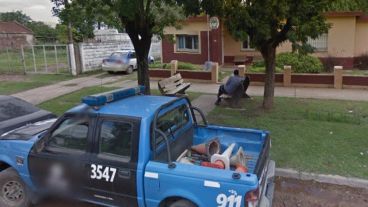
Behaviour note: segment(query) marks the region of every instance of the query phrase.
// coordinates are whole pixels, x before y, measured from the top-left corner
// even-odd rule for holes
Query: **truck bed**
[[[219,126],[210,125],[205,127],[199,127],[195,128],[194,134],[193,145],[200,144],[205,142],[214,138],[218,138],[221,144],[221,151],[224,151],[227,147],[233,143],[236,143],[236,146],[233,152],[236,152],[240,145],[244,149],[246,156],[250,158],[247,164],[247,167],[250,173],[254,173],[260,178],[265,164],[268,158],[269,154],[270,140],[267,131],[239,128],[234,128]]]

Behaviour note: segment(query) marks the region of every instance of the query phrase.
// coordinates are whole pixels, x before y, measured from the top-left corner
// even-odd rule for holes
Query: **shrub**
[[[180,62],[179,60],[178,65],[178,69],[181,70],[202,70],[201,66],[200,66],[193,64],[185,62]],[[162,69],[170,69],[171,67],[170,63],[162,63],[164,64],[158,63],[152,63],[154,64],[150,64],[149,67],[150,68],[155,69],[153,68]]]
[[[259,61],[254,61],[252,64],[253,67],[265,67],[265,63],[264,60],[257,60]]]
[[[367,53],[365,54],[364,54],[356,58],[357,59],[356,63],[356,67],[362,70],[368,70],[368,53]]]
[[[321,62],[318,58],[308,55],[302,55],[295,53],[281,53],[277,55],[276,60],[276,66],[282,68],[286,65],[288,65],[292,66],[293,71],[297,73],[319,73],[322,71],[323,67]]]
[[[329,72],[333,72],[334,68],[334,66],[339,65],[342,63],[335,58],[330,56],[329,56],[324,58],[323,57],[322,62],[324,70],[324,71]]]
[[[178,65],[178,69],[185,70],[202,70],[202,68],[200,66],[193,64],[185,62],[180,62],[179,60]]]

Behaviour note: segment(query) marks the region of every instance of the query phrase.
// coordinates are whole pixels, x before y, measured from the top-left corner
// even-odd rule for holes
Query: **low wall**
[[[368,77],[360,76],[343,76],[343,85],[347,87],[367,87],[368,89]]]
[[[290,66],[285,66],[283,73],[275,73],[275,85],[289,87],[326,87],[339,89],[346,88],[361,88],[368,89],[368,76],[363,76],[343,75],[343,67],[339,66],[335,66],[334,73],[330,74],[306,74],[292,73],[292,70]],[[177,70],[178,61],[174,60],[171,63],[171,69],[150,69],[149,74],[152,79],[160,79],[167,78],[179,72],[186,81],[197,82],[218,83],[218,63],[216,63],[212,66],[212,70],[208,72],[204,71]],[[240,75],[245,75],[249,76],[252,85],[264,85],[265,79],[265,73],[247,73],[245,65],[239,65],[238,68]]]
[[[359,88],[368,89],[368,76],[361,76],[343,75],[339,78],[335,79],[338,74],[297,74],[293,73],[288,77],[284,77],[289,74],[286,74],[279,73],[275,75],[275,81],[276,85],[282,86],[297,87],[312,87],[335,88]],[[265,75],[264,73],[247,73],[251,81],[251,85],[264,85]],[[287,80],[289,80],[289,83],[286,83]]]
[[[255,82],[255,83],[259,82],[260,83],[264,83],[265,79],[265,73],[247,73],[247,76],[250,78],[251,82]],[[275,75],[275,82],[278,83],[283,83],[283,74],[279,73],[278,73],[276,74]]]

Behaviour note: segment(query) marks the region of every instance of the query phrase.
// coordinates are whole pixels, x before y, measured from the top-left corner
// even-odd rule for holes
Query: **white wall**
[[[103,59],[107,57],[113,52],[117,50],[124,49],[133,49],[133,47],[130,42],[118,43],[114,42],[116,43],[82,43],[79,45],[81,58],[82,68],[82,72],[83,72],[100,69],[102,62]]]
[[[82,68],[82,72],[88,72],[86,71],[96,70],[100,69],[103,59],[107,57],[113,52],[117,50],[126,49],[134,49],[134,48],[129,38],[126,40],[122,40],[118,42],[114,42],[84,43],[79,44],[79,47],[81,56]],[[161,58],[161,40],[152,40],[150,55],[151,55],[157,59]]]

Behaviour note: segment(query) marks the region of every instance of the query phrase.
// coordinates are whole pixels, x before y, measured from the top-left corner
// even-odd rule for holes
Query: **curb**
[[[330,175],[302,172],[291,169],[287,169],[277,168],[276,169],[275,175],[281,177],[298,179],[303,180],[313,180],[317,182],[330,184],[341,185],[347,186],[355,188],[361,188],[368,189],[368,180],[361,179],[357,178],[352,178],[335,175]]]

